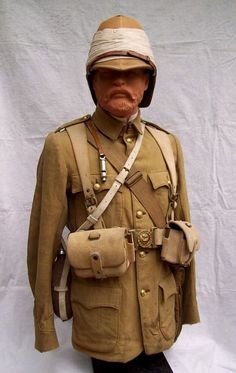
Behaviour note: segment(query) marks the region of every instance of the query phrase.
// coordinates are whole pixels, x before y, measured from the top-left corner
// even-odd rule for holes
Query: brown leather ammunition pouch
[[[89,230],[87,231],[79,231],[69,234],[67,245],[67,252],[69,261],[76,275],[83,278],[95,278],[100,279],[110,277],[118,277],[123,275],[127,270],[131,262],[134,262],[135,258],[135,250],[133,242],[128,242],[127,228],[116,227],[114,228]]]
[[[184,266],[189,266],[195,252],[199,247],[199,235],[195,227],[190,223],[185,221],[181,221],[171,220],[165,229],[163,238],[162,243],[161,257],[163,260],[172,264],[176,264]]]

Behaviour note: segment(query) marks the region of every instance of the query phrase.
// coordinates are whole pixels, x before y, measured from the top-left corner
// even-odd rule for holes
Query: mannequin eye
[[[100,78],[101,79],[108,80],[106,79],[111,79],[113,75],[113,72],[110,70],[97,70],[96,73]]]
[[[133,78],[139,77],[144,75],[145,73],[144,69],[131,69],[133,70],[128,70],[126,73],[128,78],[132,79]]]

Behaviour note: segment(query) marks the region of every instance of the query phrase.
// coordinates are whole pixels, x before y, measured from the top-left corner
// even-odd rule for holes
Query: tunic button
[[[99,183],[95,183],[93,186],[93,188],[95,191],[99,191],[101,186]]]
[[[126,140],[127,143],[132,143],[133,139],[129,137],[127,137]]]
[[[140,219],[143,217],[143,212],[140,210],[139,209],[136,213],[136,217]]]
[[[140,294],[143,298],[146,294],[146,292],[143,288],[140,292]]]
[[[139,253],[139,257],[142,258],[143,258],[147,255],[146,254],[144,251],[140,251]]]

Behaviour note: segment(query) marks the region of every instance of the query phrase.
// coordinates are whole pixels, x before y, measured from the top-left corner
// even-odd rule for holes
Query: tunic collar
[[[126,125],[127,123],[125,123],[113,117],[106,112],[99,106],[98,105],[92,117],[92,120],[95,125],[104,135],[113,140],[116,140],[119,136]],[[140,133],[142,133],[141,127],[140,110],[139,110],[137,115],[134,120],[128,123],[131,123],[132,123],[136,130]]]

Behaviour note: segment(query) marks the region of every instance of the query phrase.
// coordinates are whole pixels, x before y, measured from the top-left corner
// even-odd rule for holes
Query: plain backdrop
[[[41,354],[34,349],[34,334],[32,314],[33,299],[28,284],[26,265],[26,248],[29,217],[35,183],[36,167],[46,134],[65,122],[93,112],[94,107],[85,78],[85,64],[90,41],[99,23],[112,15],[123,14],[136,18],[142,23],[149,36],[158,66],[157,84],[151,107],[141,111],[143,118],[157,123],[178,136],[183,146],[192,219],[201,232],[201,248],[197,255],[197,286],[201,323],[193,326],[185,326],[178,342],[165,354],[175,373],[223,373],[236,372],[236,305],[235,301],[236,269],[236,166],[236,0],[96,0],[0,0],[0,242],[0,363],[0,372],[5,373],[76,373],[91,372],[90,359],[71,349],[71,323],[55,320],[61,347],[53,352]]]

